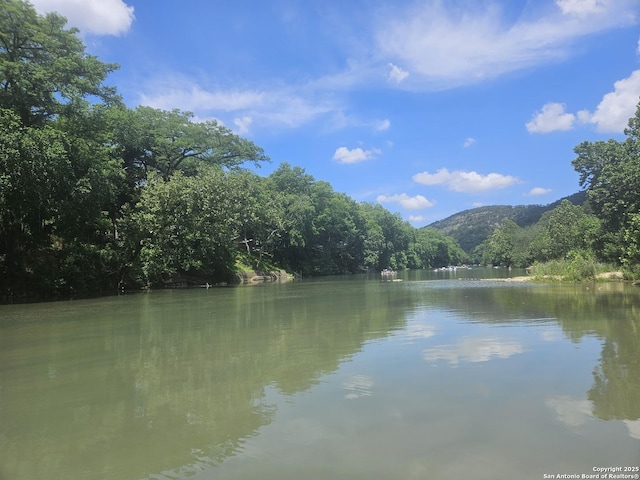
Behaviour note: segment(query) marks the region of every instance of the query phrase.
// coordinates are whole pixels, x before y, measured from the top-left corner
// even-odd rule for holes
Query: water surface
[[[247,287],[164,291],[99,299],[0,307],[0,480],[63,479],[448,479],[543,478],[544,474],[589,474],[596,466],[640,466],[640,288],[624,284],[541,285],[476,280],[508,272],[401,272],[401,282],[386,282],[375,276],[353,276]]]

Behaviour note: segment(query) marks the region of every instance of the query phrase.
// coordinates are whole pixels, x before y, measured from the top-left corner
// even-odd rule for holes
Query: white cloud
[[[574,114],[566,113],[564,104],[551,102],[544,105],[540,111],[536,112],[531,120],[526,125],[527,130],[531,133],[547,133],[555,131],[564,131],[572,129],[576,118]]]
[[[393,64],[389,62],[388,66],[390,67],[389,80],[395,81],[397,83],[401,82],[409,76],[409,72],[408,72]]]
[[[458,2],[445,2],[438,0],[426,0],[421,2],[411,2],[409,7],[386,11],[380,17],[376,36],[377,50],[387,63],[401,64],[411,72],[411,76],[402,82],[412,88],[443,89],[475,83],[484,79],[498,77],[508,73],[563,59],[570,55],[572,46],[585,36],[608,29],[635,24],[638,10],[638,0],[620,0],[605,2],[590,0],[560,0],[556,9],[540,9],[538,14],[523,15],[513,22],[495,2],[463,2],[471,8],[461,9]]]
[[[391,122],[387,119],[386,119],[379,121],[375,122],[374,127],[375,131],[385,131],[389,129],[391,125]]]
[[[417,210],[431,207],[435,204],[421,195],[417,195],[413,197],[408,196],[405,192],[401,194],[398,194],[389,196],[383,195],[379,195],[376,200],[380,203],[399,203],[404,209]]]
[[[459,192],[475,192],[505,188],[519,181],[516,177],[495,173],[491,173],[487,175],[482,175],[474,171],[467,172],[461,171],[450,171],[446,168],[442,168],[433,174],[426,172],[419,173],[413,176],[413,180],[418,183],[426,185],[445,185],[451,190]]]
[[[608,133],[622,133],[628,124],[628,120],[634,116],[640,97],[640,70],[635,70],[629,77],[620,80],[614,83],[614,90],[603,97],[595,112],[591,113],[585,110],[578,113],[578,117],[582,122],[595,124],[597,132]]]
[[[463,147],[466,148],[467,148],[471,146],[476,143],[476,139],[470,137],[464,140]]]
[[[201,111],[211,110],[234,111],[258,107],[266,102],[267,95],[263,92],[251,90],[221,90],[209,91],[195,84],[189,84],[181,79],[177,79],[151,86],[151,92],[140,95],[140,104],[166,110],[177,108],[190,111]]]
[[[409,221],[413,223],[417,223],[422,222],[425,220],[425,217],[421,215],[410,215],[409,217]]]
[[[67,18],[69,25],[79,28],[82,34],[109,35],[121,35],[127,33],[134,19],[134,7],[128,5],[121,0],[30,0],[39,13],[57,12]]]
[[[139,104],[166,110],[177,109],[191,111],[200,117],[219,116],[220,112],[234,112],[238,118],[251,117],[253,125],[259,124],[275,127],[296,128],[311,122],[319,117],[339,110],[331,101],[325,100],[314,101],[313,96],[304,96],[291,90],[278,89],[269,91],[250,89],[207,89],[184,78],[178,76],[149,85],[147,92],[139,95]]]
[[[639,54],[640,56],[640,38],[639,38],[637,46],[637,54]]]
[[[373,130],[375,132],[383,132],[387,130],[391,127],[391,122],[387,119],[365,119],[353,114],[346,114],[344,110],[340,108],[336,108],[335,111],[331,112],[331,118],[329,124],[330,129],[337,130],[348,128],[365,128]]]
[[[529,191],[527,195],[532,196],[536,196],[543,195],[547,194],[551,192],[551,189],[540,187],[534,187]]]
[[[346,147],[339,147],[335,152],[333,156],[333,160],[345,164],[357,163],[375,158],[375,156],[380,154],[381,152],[379,149],[373,148],[369,150],[364,150],[360,147],[350,150]]]
[[[250,125],[252,124],[253,120],[250,116],[245,116],[243,117],[234,119],[234,124],[236,125],[237,129],[237,134],[242,135],[248,133]]]
[[[423,354],[424,359],[431,362],[442,360],[448,361],[451,365],[457,365],[460,363],[470,363],[485,362],[490,360],[495,357],[500,358],[508,358],[516,354],[523,353],[524,349],[521,344],[517,342],[488,337],[489,338],[467,338],[460,340],[456,345],[447,345],[426,349]]]
[[[564,15],[570,15],[581,16],[594,14],[605,11],[607,6],[608,0],[556,0],[556,3]]]

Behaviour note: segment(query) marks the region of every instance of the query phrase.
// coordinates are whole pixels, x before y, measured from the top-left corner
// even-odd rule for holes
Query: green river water
[[[535,479],[595,475],[606,478],[601,468],[621,468],[618,472],[637,478],[640,461],[640,287],[620,283],[540,284],[476,280],[490,276],[507,276],[508,272],[461,270],[454,272],[401,272],[394,283],[373,275],[337,277],[243,287],[158,291],[96,299],[0,306],[0,480],[105,479],[285,479]]]

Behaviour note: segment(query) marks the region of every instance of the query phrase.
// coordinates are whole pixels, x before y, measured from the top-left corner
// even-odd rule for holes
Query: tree
[[[623,236],[625,244],[622,257],[622,263],[637,274],[640,267],[640,213],[636,213],[631,215],[630,216],[629,221],[624,230]]]
[[[35,128],[22,125],[19,116],[10,110],[2,109],[0,113],[0,189],[0,258],[3,262],[2,283],[13,293],[17,290],[24,290],[29,279],[48,268],[37,263],[45,261],[44,251],[49,249],[53,225],[60,212],[60,206],[72,187],[71,163],[66,151],[63,135],[51,127]]]
[[[248,140],[236,135],[230,130],[214,121],[194,122],[192,113],[178,110],[165,111],[148,107],[139,107],[134,110],[124,109],[114,110],[111,122],[116,135],[114,147],[123,159],[124,167],[134,174],[133,183],[145,180],[147,173],[154,171],[159,173],[166,181],[175,171],[181,171],[185,174],[192,175],[196,173],[198,165],[205,164],[228,168],[234,168],[248,161],[258,166],[260,162],[270,160],[263,150]]]
[[[580,186],[586,188],[589,201],[594,213],[603,222],[602,240],[599,246],[600,255],[610,261],[618,261],[623,257],[625,248],[624,231],[628,229],[634,215],[640,212],[640,198],[637,194],[640,188],[640,105],[634,117],[629,120],[628,127],[624,132],[627,137],[622,143],[614,140],[581,143],[574,150],[577,156],[571,163],[580,174]]]
[[[521,228],[511,220],[507,219],[502,226],[495,230],[486,241],[486,245],[483,259],[485,263],[510,267],[514,264],[516,237]]]
[[[113,88],[104,86],[103,82],[109,73],[117,69],[117,65],[99,61],[96,57],[86,54],[83,42],[77,35],[78,29],[65,29],[66,19],[54,12],[41,17],[29,3],[18,0],[3,0],[0,4],[0,107],[14,111],[20,118],[24,126],[40,125],[71,109],[75,108],[75,104],[88,96],[96,97],[108,103],[119,102]]]
[[[316,209],[311,194],[315,179],[300,167],[293,167],[284,161],[267,179],[266,186],[268,194],[273,201],[276,223],[278,230],[276,237],[272,238],[274,242],[274,261],[285,267],[299,273],[310,272],[312,251],[308,246],[313,242],[313,219],[316,213]]]
[[[547,242],[544,252],[548,259],[557,259],[566,257],[572,250],[592,250],[600,228],[600,223],[597,218],[591,215],[587,215],[582,207],[574,205],[567,200],[563,200],[549,215],[546,227],[546,236]]]
[[[42,292],[105,281],[99,250],[106,246],[105,231],[110,231],[108,217],[102,214],[112,202],[114,185],[120,181],[119,165],[110,158],[105,135],[103,110],[89,101],[101,101],[105,105],[119,104],[114,88],[104,86],[103,80],[117,65],[104,63],[88,55],[75,29],[65,29],[65,19],[57,14],[39,16],[30,4],[15,0],[5,0],[0,3],[0,177],[0,259],[4,275],[0,284],[12,294],[38,290]]]
[[[379,241],[378,229],[371,230],[370,238],[368,255],[371,257],[374,254],[371,248],[374,244],[380,249],[377,253],[378,262],[374,269],[380,270],[385,268],[398,269],[406,268],[408,264],[407,252],[409,248],[409,245],[413,238],[413,227],[402,219],[399,214],[393,214],[378,204],[374,204],[364,203],[362,207],[368,220],[378,225],[382,234],[383,242]]]
[[[460,247],[453,238],[445,236],[442,232],[434,228],[427,227],[417,230],[414,241],[410,244],[409,251],[409,268],[427,268],[440,267],[450,265],[457,265],[463,263],[467,260],[467,255]]]
[[[179,280],[195,281],[200,279],[213,280],[229,280],[232,274],[242,226],[243,204],[239,201],[244,193],[235,188],[234,182],[229,177],[234,173],[228,173],[209,167],[200,170],[197,176],[186,176],[178,172],[165,181],[157,175],[152,175],[143,191],[139,202],[122,221],[126,239],[128,256],[132,271],[129,276],[139,275],[137,281],[146,285],[161,286]]]

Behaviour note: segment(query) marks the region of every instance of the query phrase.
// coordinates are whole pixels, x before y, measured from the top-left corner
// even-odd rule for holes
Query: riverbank
[[[283,282],[292,281],[295,276],[283,270],[257,271],[247,270],[236,274],[240,284],[253,284],[260,283]]]
[[[566,277],[562,275],[542,275],[540,276],[532,275],[526,276],[519,276],[507,278],[500,278],[482,279],[487,280],[505,282],[518,282],[541,281],[562,281],[566,280]],[[624,277],[622,271],[612,271],[608,272],[603,272],[595,275],[594,279],[600,281],[623,281]]]

